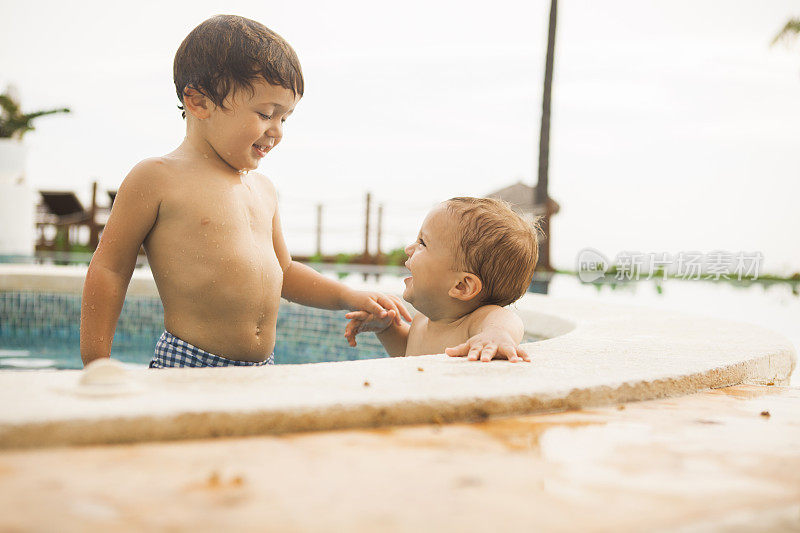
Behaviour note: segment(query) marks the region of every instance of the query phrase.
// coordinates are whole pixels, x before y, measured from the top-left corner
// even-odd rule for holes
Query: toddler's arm
[[[454,357],[467,355],[467,360],[488,362],[495,358],[506,358],[512,362],[524,361],[531,362],[531,357],[519,346],[524,334],[524,327],[520,318],[510,310],[494,305],[478,308],[473,314],[468,332],[470,338],[463,344],[445,349],[446,354]]]
[[[401,316],[411,321],[411,316],[400,301],[378,292],[370,291],[356,291],[335,280],[327,278],[306,265],[293,261],[283,238],[279,216],[277,208],[273,220],[273,245],[278,259],[283,271],[283,279],[282,296],[289,300],[304,305],[327,309],[361,310],[384,318],[390,310],[395,312],[394,318],[399,325],[402,321]]]
[[[390,310],[384,318],[362,311],[351,312],[344,316],[350,320],[345,329],[345,336],[352,347],[356,345],[356,334],[365,332],[374,331],[388,354],[393,357],[400,356],[405,356],[410,325],[404,322],[397,323],[394,319],[396,311]]]
[[[80,351],[84,366],[95,359],[110,356],[111,346],[118,319],[122,308],[127,288],[135,266],[139,248],[155,222],[161,199],[154,194],[158,163],[152,160],[145,160],[132,169],[121,185],[115,199],[113,207],[99,244],[91,260],[84,283],[81,307],[80,338]]]

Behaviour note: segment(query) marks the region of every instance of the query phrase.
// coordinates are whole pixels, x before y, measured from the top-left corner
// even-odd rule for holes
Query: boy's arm
[[[160,197],[154,194],[158,161],[145,160],[132,169],[121,185],[115,199],[111,213],[88,269],[83,289],[80,328],[80,352],[84,365],[96,359],[110,356],[111,345],[127,288],[134,269],[141,244],[155,223],[160,203]]]
[[[402,322],[398,324],[394,319],[395,311],[390,310],[385,318],[379,318],[372,314],[361,311],[351,312],[344,316],[351,320],[347,325],[344,334],[351,346],[356,347],[356,335],[365,332],[374,331],[388,354],[393,357],[405,356],[410,328],[409,324]]]
[[[389,310],[394,310],[397,323],[402,323],[401,317],[411,320],[410,314],[401,303],[381,293],[369,291],[356,291],[335,280],[327,278],[306,265],[293,261],[283,238],[279,214],[276,206],[273,222],[273,244],[276,255],[283,271],[283,279],[282,296],[289,300],[304,305],[327,309],[363,310],[384,318]]]
[[[519,346],[524,334],[524,326],[520,318],[510,310],[494,305],[482,307],[473,312],[468,331],[469,338],[467,342],[457,346],[446,349],[445,354],[452,356],[467,356],[468,360],[480,360],[486,362],[496,357],[504,357],[513,362],[523,361],[531,362],[531,357]]]

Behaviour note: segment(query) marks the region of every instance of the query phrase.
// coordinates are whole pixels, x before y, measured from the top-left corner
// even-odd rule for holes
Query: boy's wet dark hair
[[[261,76],[269,83],[290,90],[297,96],[303,96],[304,84],[300,63],[293,49],[284,39],[260,23],[243,17],[231,15],[217,15],[205,21],[192,30],[183,41],[175,56],[173,70],[176,92],[182,105],[186,88],[192,88],[206,95],[215,105],[224,108],[223,102],[232,91],[245,88],[252,91],[252,83]],[[185,110],[181,114],[185,119]]]

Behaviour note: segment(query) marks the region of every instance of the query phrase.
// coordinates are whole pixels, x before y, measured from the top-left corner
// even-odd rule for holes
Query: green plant
[[[8,90],[0,96],[0,138],[11,138],[22,139],[25,133],[34,129],[32,121],[39,117],[52,114],[61,113],[69,113],[70,109],[64,108],[54,109],[23,114],[17,101],[11,96]]]
[[[400,266],[404,264],[408,257],[405,252],[404,248],[400,247],[402,248],[397,248],[390,251],[386,254],[386,264],[391,265],[395,265]]]
[[[358,254],[354,254],[338,253],[335,258],[335,264],[347,264],[352,263],[354,259],[358,256]]]
[[[800,18],[793,18],[786,22],[784,27],[774,38],[772,42],[773,45],[780,41],[788,41],[800,35]]]

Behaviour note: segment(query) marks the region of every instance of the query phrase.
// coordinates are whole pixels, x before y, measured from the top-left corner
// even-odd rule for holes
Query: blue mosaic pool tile
[[[19,291],[0,292],[0,348],[21,348],[53,357],[66,358],[63,367],[80,368],[79,337],[81,297],[73,294],[53,294]],[[275,357],[277,363],[305,363],[386,357],[384,349],[373,334],[360,336],[358,348],[348,346],[343,334],[346,321],[343,311],[331,311],[306,307],[282,301],[277,320],[277,334]],[[124,303],[114,339],[112,353],[124,360],[146,364],[152,355],[154,345],[163,330],[163,308],[159,298],[128,296]]]

